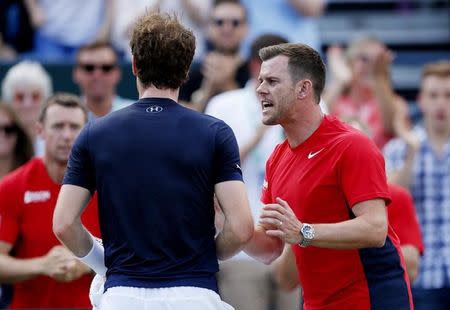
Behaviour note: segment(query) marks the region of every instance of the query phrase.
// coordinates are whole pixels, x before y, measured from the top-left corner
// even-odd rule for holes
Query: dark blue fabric
[[[444,287],[446,288],[434,289],[429,289],[413,288],[412,292],[413,296],[415,310],[430,310],[428,309],[437,310],[446,310],[450,309],[450,287]]]
[[[388,236],[385,245],[380,248],[367,248],[359,250],[361,260],[367,280],[370,296],[371,310],[383,310],[387,309],[406,310],[410,310],[410,303],[408,289],[405,278],[405,270],[402,268],[399,253]]]
[[[105,251],[105,261],[108,268],[106,287],[123,285],[139,287],[195,286],[218,290],[214,275],[218,270],[214,237],[215,233],[213,201],[214,185],[223,181],[234,180],[242,181],[237,143],[232,130],[224,122],[183,107],[171,100],[158,98],[145,98],[130,106],[93,121],[84,128],[73,148],[64,182],[98,191],[100,224]]]

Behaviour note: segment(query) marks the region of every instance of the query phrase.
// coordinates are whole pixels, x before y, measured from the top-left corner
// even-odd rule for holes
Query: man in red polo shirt
[[[92,277],[90,269],[79,261],[57,240],[52,231],[52,222],[53,212],[61,185],[72,144],[87,120],[87,112],[78,97],[60,93],[51,98],[44,106],[40,116],[39,131],[45,142],[45,153],[43,158],[35,158],[5,177],[0,185],[0,282],[5,283],[13,283],[14,293],[10,308],[90,308],[88,293]],[[94,198],[83,215],[83,222],[93,233],[99,236],[97,213],[97,202]]]
[[[265,205],[252,239],[245,249],[247,253],[267,263],[279,256],[285,243],[292,244],[304,297],[304,309],[412,309],[409,283],[396,235],[388,225],[385,207],[391,200],[386,180],[383,157],[374,143],[365,135],[332,117],[322,115],[319,103],[325,80],[325,67],[319,54],[308,46],[300,44],[283,44],[260,49],[260,55],[263,61],[257,91],[262,105],[263,123],[267,125],[281,124],[288,138],[274,150],[266,165],[266,178],[261,199]]]

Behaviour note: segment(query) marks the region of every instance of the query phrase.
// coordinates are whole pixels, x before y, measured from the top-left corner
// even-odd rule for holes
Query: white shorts
[[[213,291],[208,289],[193,287],[181,287],[159,288],[152,289],[148,288],[122,287],[114,287],[109,289],[103,294],[99,309],[102,310],[121,310],[125,309],[134,310],[234,310],[234,308],[221,300],[219,295]]]

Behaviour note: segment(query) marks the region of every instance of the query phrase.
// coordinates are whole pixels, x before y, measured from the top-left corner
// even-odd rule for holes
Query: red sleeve
[[[392,203],[387,207],[389,223],[399,238],[400,242],[400,245],[412,245],[416,247],[421,254],[423,254],[424,248],[420,228],[414,206],[413,200],[409,192],[401,187],[392,185],[389,186],[392,198]]]
[[[342,154],[338,166],[338,176],[340,180],[344,194],[349,205],[351,207],[360,202],[380,198],[386,200],[386,205],[390,203],[390,196],[387,185],[384,159],[381,153],[375,144],[367,137],[357,132],[353,132],[346,138],[348,139],[342,149]]]
[[[264,181],[262,189],[261,198],[261,202],[264,204],[268,204],[273,202],[272,196],[271,193],[271,167],[274,160],[275,154],[279,146],[277,146],[274,151],[268,159],[266,163],[266,167]]]
[[[7,177],[0,183],[0,240],[13,245],[15,244],[19,233],[20,214],[22,210],[20,204],[24,201],[23,192],[21,196],[20,190],[18,190],[18,186],[14,183],[14,179],[9,179],[11,178]]]

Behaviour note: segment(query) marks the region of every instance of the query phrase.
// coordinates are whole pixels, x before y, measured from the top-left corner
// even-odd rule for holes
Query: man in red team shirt
[[[262,105],[263,123],[267,125],[281,124],[288,138],[274,150],[266,165],[266,178],[262,195],[264,207],[253,237],[245,249],[247,253],[267,263],[279,256],[285,243],[291,244],[295,255],[299,277],[303,287],[304,309],[411,309],[412,305],[409,284],[397,238],[388,225],[385,207],[391,200],[386,181],[383,157],[373,142],[358,131],[332,117],[323,115],[319,106],[320,97],[325,81],[325,67],[319,54],[308,46],[299,44],[283,44],[260,49],[260,56],[263,60],[259,80],[260,84],[257,90]]]
[[[90,308],[88,293],[92,278],[90,269],[79,261],[57,240],[52,231],[52,216],[72,145],[87,120],[87,111],[78,97],[66,94],[58,94],[48,100],[43,107],[38,124],[40,133],[45,142],[45,153],[43,158],[35,158],[5,177],[0,185],[0,283],[14,283],[14,291],[11,308]],[[96,198],[90,204],[83,218],[84,224],[98,236],[99,233]]]

